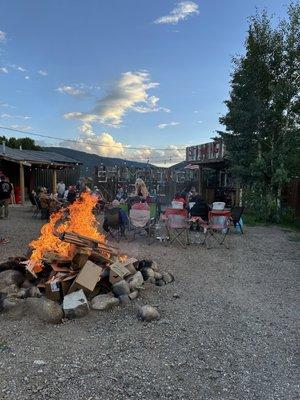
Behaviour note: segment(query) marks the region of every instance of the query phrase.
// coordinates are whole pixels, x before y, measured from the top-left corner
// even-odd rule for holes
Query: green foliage
[[[229,158],[231,162],[231,170],[242,186],[248,188],[248,202],[255,207],[265,220],[273,219],[278,220],[280,213],[281,190],[283,185],[300,173],[300,156],[299,151],[300,137],[300,3],[290,5],[288,13],[288,19],[282,21],[274,28],[266,12],[251,18],[248,33],[245,44],[245,55],[233,59],[234,69],[232,74],[230,99],[225,102],[228,109],[227,114],[220,118],[220,122],[226,127],[226,132],[218,132],[225,143]]]
[[[36,142],[32,139],[27,137],[23,138],[17,138],[11,137],[13,138],[7,138],[4,136],[0,136],[0,143],[5,142],[8,147],[16,149],[19,149],[20,147],[24,150],[38,150],[42,151],[44,149],[34,143]]]

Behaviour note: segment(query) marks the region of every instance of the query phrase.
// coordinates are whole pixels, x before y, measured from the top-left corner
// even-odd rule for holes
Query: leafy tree
[[[281,206],[281,193],[283,185],[299,173],[300,115],[300,3],[289,5],[288,12],[288,19],[280,21],[277,27],[272,26],[271,21],[266,12],[251,18],[245,45],[245,55],[233,59],[234,69],[232,74],[230,99],[225,102],[228,109],[227,114],[220,118],[220,122],[226,127],[226,132],[218,132],[225,143],[232,166],[231,170],[243,186],[248,188],[256,203],[266,219],[278,218]]]
[[[42,151],[44,149],[34,143],[36,142],[32,139],[27,137],[23,138],[18,138],[10,137],[12,138],[7,138],[4,136],[0,136],[0,143],[5,142],[8,147],[16,149],[19,149],[20,147],[24,150],[38,150]]]

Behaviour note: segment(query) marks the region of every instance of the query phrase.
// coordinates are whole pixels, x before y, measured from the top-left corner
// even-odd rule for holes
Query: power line
[[[62,141],[80,144],[82,144],[83,143],[75,139],[64,139],[52,136],[40,134],[33,132],[21,130],[15,128],[3,126],[0,126],[0,129],[5,130],[7,130],[33,136]],[[184,151],[186,150],[185,146],[184,148],[174,148],[176,149],[168,148],[163,148],[141,147],[127,147],[125,144],[124,147],[127,150],[146,150],[167,151]],[[89,144],[93,144],[100,147],[116,148],[120,148],[120,146],[116,145],[112,145],[98,144],[100,143],[93,141],[89,141],[88,139],[84,141]],[[147,159],[149,158],[144,158]]]

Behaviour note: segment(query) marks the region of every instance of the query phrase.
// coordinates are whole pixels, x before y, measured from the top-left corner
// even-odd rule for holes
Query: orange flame
[[[93,210],[97,202],[97,198],[89,193],[82,193],[80,197],[73,204],[69,205],[67,209],[58,211],[50,216],[50,221],[41,228],[41,234],[39,238],[31,242],[30,246],[33,250],[30,260],[37,265],[41,262],[43,255],[47,252],[55,252],[62,256],[72,256],[73,250],[74,247],[71,244],[63,242],[60,238],[55,235],[54,232],[62,233],[67,231],[86,236],[99,241],[105,242],[105,237],[97,229],[97,222]],[[69,213],[66,221],[64,221],[65,213]]]

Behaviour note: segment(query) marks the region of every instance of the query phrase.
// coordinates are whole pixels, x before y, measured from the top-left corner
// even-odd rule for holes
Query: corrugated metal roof
[[[3,147],[0,147],[0,159],[4,159],[16,162],[21,162],[19,161],[27,162],[35,164],[60,165],[65,165],[69,164],[71,165],[78,164],[82,164],[74,159],[56,153],[44,151],[26,150],[13,149],[5,145],[5,153]]]

